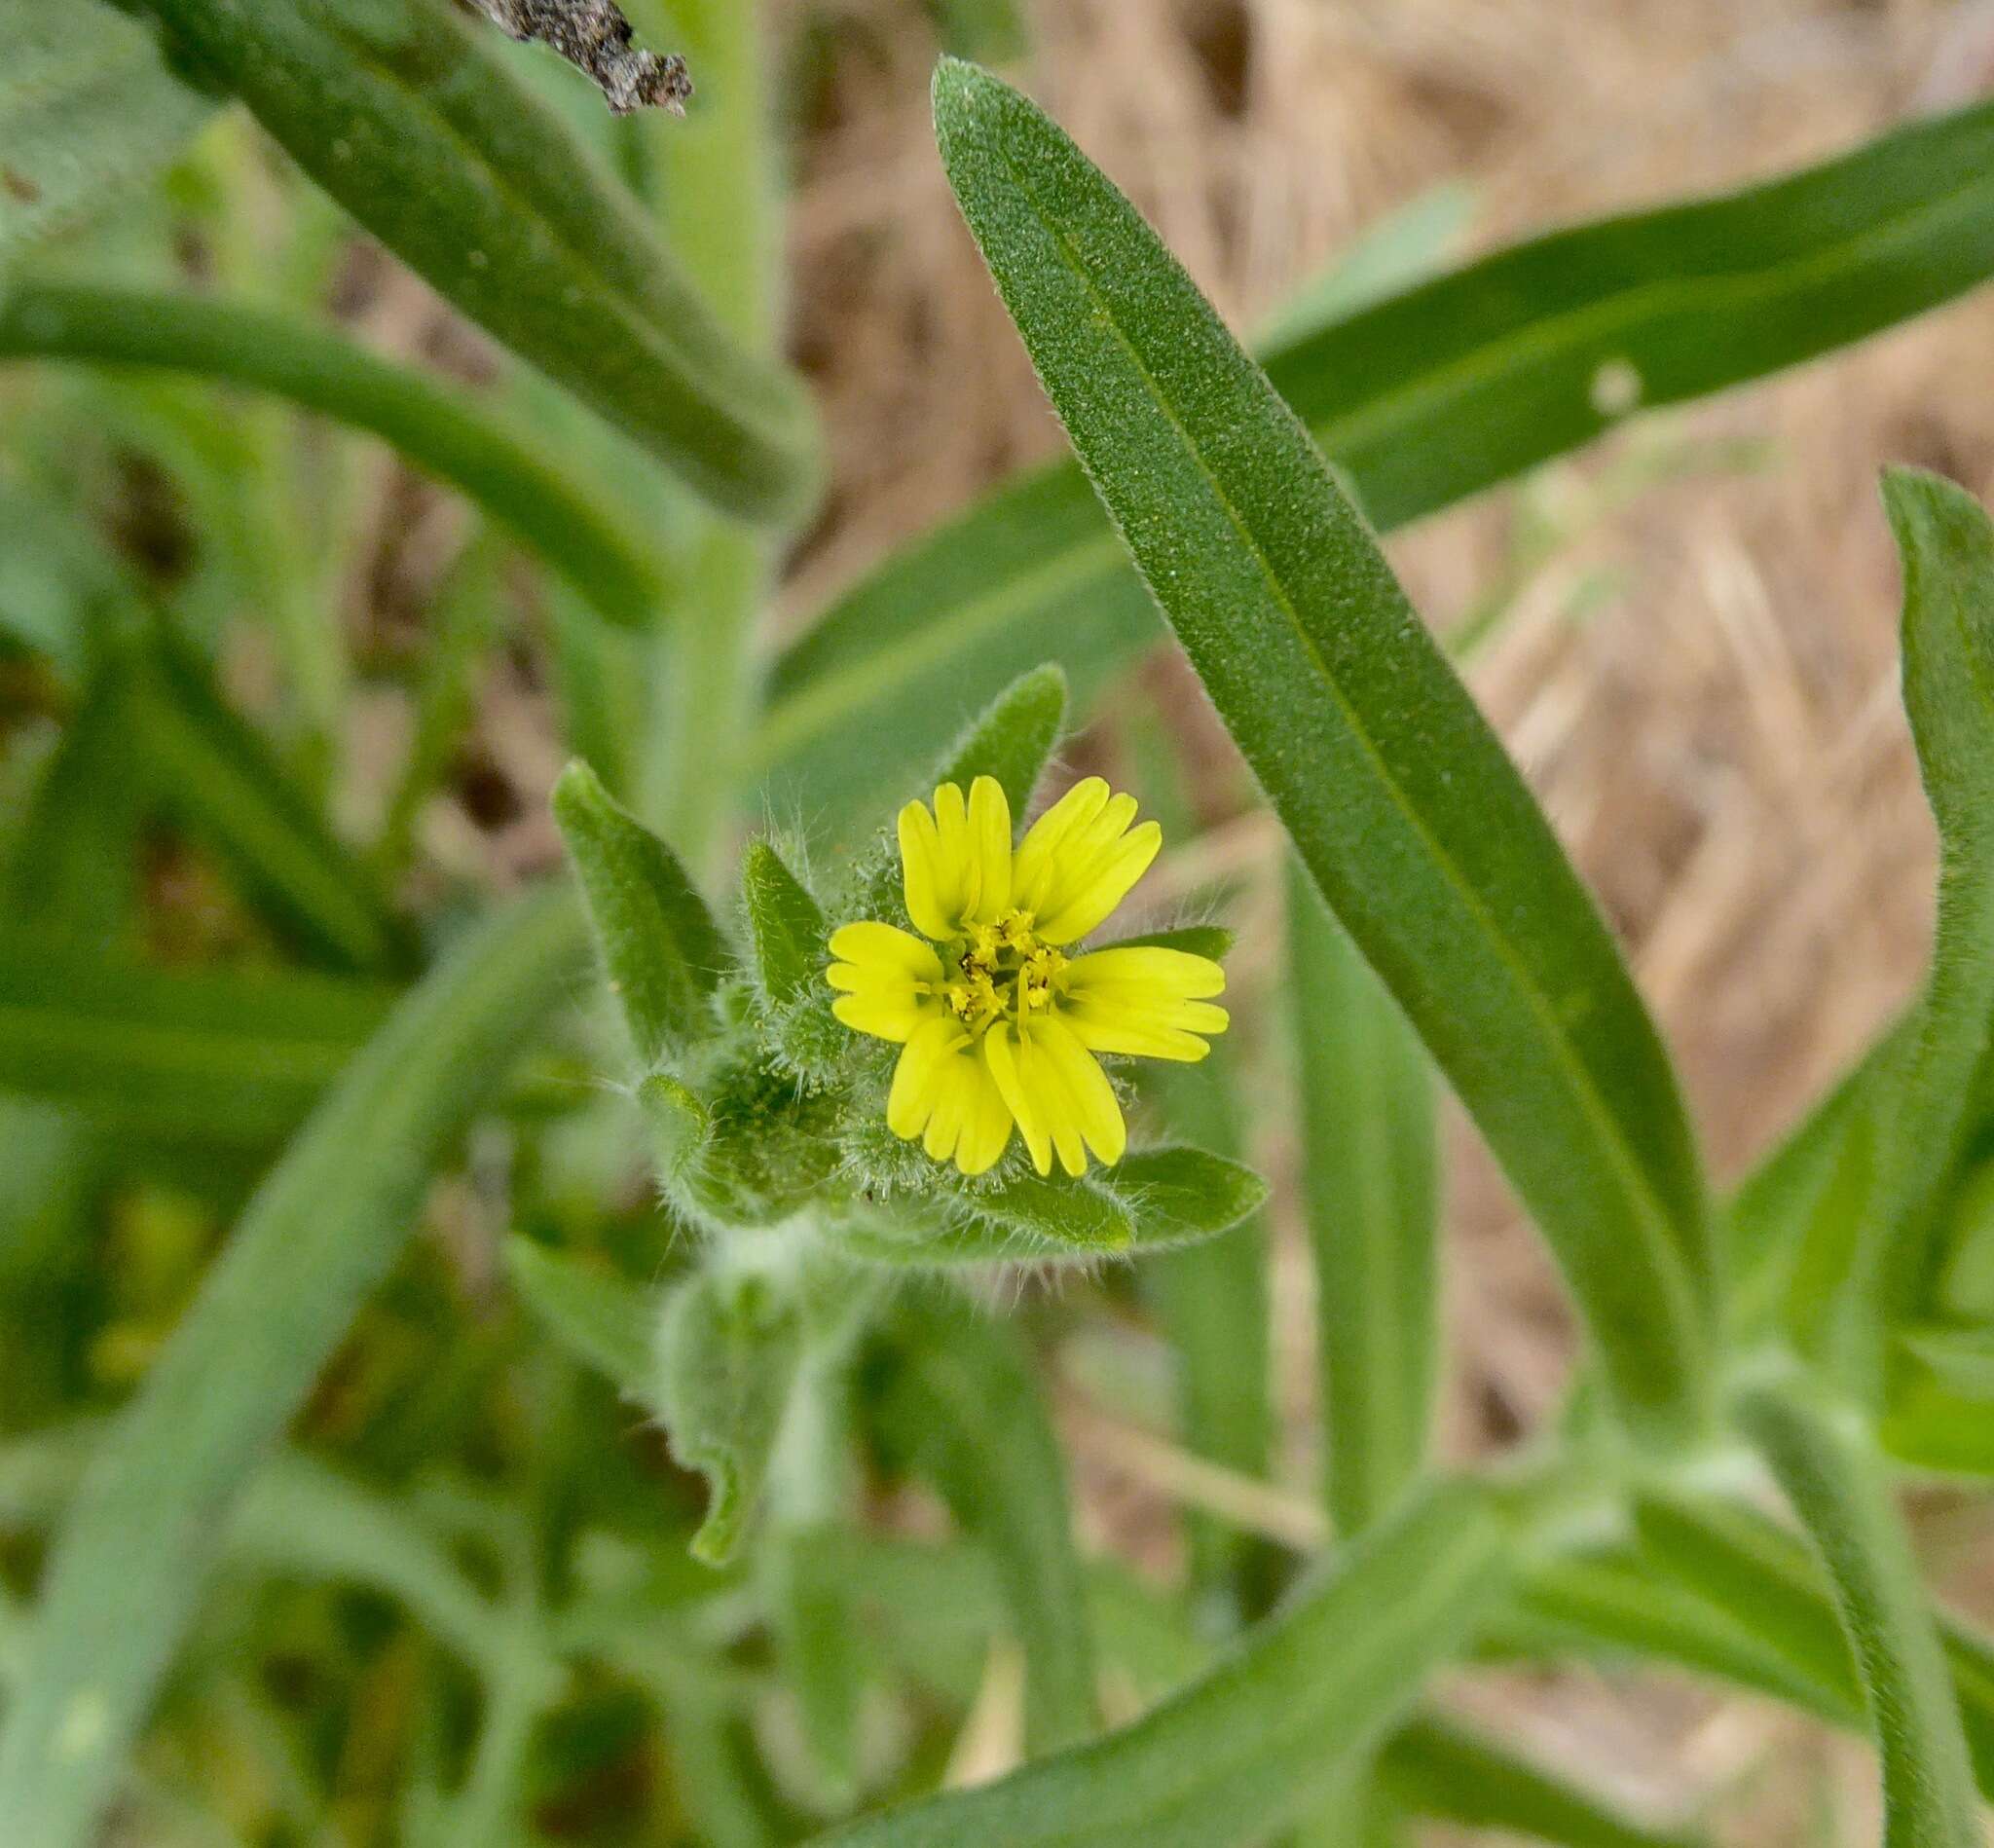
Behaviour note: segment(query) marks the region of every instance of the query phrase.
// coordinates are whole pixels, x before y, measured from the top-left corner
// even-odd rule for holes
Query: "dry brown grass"
[[[1915,979],[1928,921],[1932,844],[1895,695],[1896,568],[1873,490],[1879,465],[1902,460],[1943,468],[1982,495],[1994,489],[1994,302],[1980,297],[1862,350],[1671,421],[1667,440],[1762,439],[1771,460],[1743,476],[1703,471],[1647,495],[1585,532],[1530,585],[1473,680],[1621,932],[1682,1067],[1720,1171],[1734,1174],[1863,1044]],[[1994,9],[1919,0],[1041,0],[1029,85],[1135,198],[1236,324],[1248,325],[1379,213],[1447,174],[1470,177],[1480,198],[1478,246],[1564,218],[1758,176],[1854,140],[1909,111],[1979,92],[1994,79]],[[847,48],[804,155],[795,231],[797,341],[826,399],[837,462],[835,502],[792,589],[794,609],[1009,468],[1054,447],[1055,433],[946,197],[928,141],[924,80],[934,49],[900,0],[849,0],[836,11]],[[1830,1800],[1837,1839],[1860,1840],[1868,1811],[1865,1761],[1759,1710],[1657,1686],[1564,1676],[1509,1678],[1475,1701],[1561,1756],[1658,1800],[1725,1789],[1731,1840],[1820,1841],[1817,1800]],[[1454,1163],[1451,1445],[1465,1452],[1537,1422],[1553,1405],[1569,1357],[1567,1320],[1544,1262],[1464,1132]],[[1444,630],[1502,568],[1512,515],[1500,499],[1433,521],[1391,544],[1418,602]],[[1604,608],[1574,622],[1573,594],[1605,569],[1616,586]],[[1578,499],[1611,460],[1594,457],[1562,472],[1551,492]],[[1265,857],[1252,825],[1219,837],[1221,858]]]

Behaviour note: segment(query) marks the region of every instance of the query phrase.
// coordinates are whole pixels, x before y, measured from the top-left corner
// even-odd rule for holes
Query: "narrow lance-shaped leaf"
[[[814,899],[768,840],[751,842],[742,869],[744,903],[762,990],[773,1007],[785,1007],[803,997],[820,981],[828,961],[826,918]]]
[[[992,1786],[914,1805],[826,1836],[841,1848],[953,1848],[965,1842],[1004,1843],[1006,1848],[1227,1848],[1263,1841],[1341,1787],[1372,1746],[1410,1707],[1429,1675],[1463,1647],[1502,1599],[1509,1583],[1510,1542],[1506,1527],[1473,1489],[1451,1486],[1426,1491],[1333,1560],[1220,1664],[1136,1721],[1090,1744],[1035,1761]]]
[[[1025,1655],[1027,1743],[1034,1752],[1048,1751],[1087,1735],[1094,1728],[1093,1649],[1079,1559],[1074,1547],[1063,1460],[1040,1392],[1013,1337],[972,1308],[949,1302],[916,1308],[910,1303],[903,1312],[892,1352],[893,1368],[881,1416],[891,1445],[938,1487],[962,1529],[988,1546]]]
[[[800,510],[812,489],[813,440],[807,404],[790,380],[739,348],[646,227],[636,205],[535,94],[505,69],[485,26],[439,0],[133,0],[162,26],[169,55],[204,80],[233,92],[312,177],[457,307],[649,449],[722,508],[753,518],[781,518]]]
[[[711,1028],[707,1003],[731,959],[709,911],[675,854],[611,798],[588,766],[576,761],[564,772],[553,793],[553,809],[586,895],[604,969],[628,1024],[640,1059],[648,1066],[697,1040]]]
[[[1304,1143],[1304,1191],[1316,1281],[1319,1370],[1327,1449],[1325,1484],[1330,1511],[1340,1533],[1355,1533],[1385,1512],[1418,1471],[1426,1455],[1438,1361],[1438,1178],[1433,1090],[1423,1053],[1399,1012],[1300,869],[1288,871],[1288,928]]]
[[[1495,1830],[1567,1848],[1700,1848],[1702,1836],[1643,1826],[1557,1773],[1522,1757],[1498,1742],[1454,1722],[1427,1716],[1411,1721],[1390,1739],[1380,1754],[1378,1779],[1408,1812],[1472,1830]]]
[[[1939,903],[1931,970],[1911,1039],[1886,1105],[1875,1206],[1877,1271],[1851,1278],[1851,1289],[1865,1296],[1873,1280],[1899,1312],[1922,1303],[1935,1279],[1932,1212],[1951,1169],[1994,1023],[1994,525],[1976,500],[1948,481],[1898,469],[1885,476],[1884,495],[1904,570],[1903,695],[1939,840]]]
[[[496,406],[371,353],[335,335],[257,310],[194,298],[112,287],[22,283],[0,304],[0,360],[50,359],[174,371],[269,391],[383,438],[419,466],[468,496],[566,575],[598,614],[625,627],[647,628],[657,621],[665,597],[665,562],[646,538],[614,511],[612,497],[551,458]]]
[[[116,1791],[127,1753],[200,1603],[213,1561],[212,1535],[252,1470],[299,1405],[365,1296],[388,1271],[413,1229],[432,1171],[503,1077],[508,1055],[568,990],[583,949],[580,918],[566,893],[521,900],[428,975],[352,1064],[260,1188],[190,1310],[94,1461],[57,1538],[42,1587],[30,1676],[0,1729],[0,1809],[11,1830],[44,1848],[81,1848]]]
[[[1672,1070],[1609,936],[1515,769],[1434,645],[1305,431],[1129,204],[1030,102],[971,66],[944,62],[935,82],[938,130],[952,185],[1051,396],[1121,534],[1320,889],[1432,1052],[1546,1233],[1584,1311],[1624,1415],[1639,1426],[1682,1428],[1703,1417],[1713,1271],[1704,1182]]]
[[[968,727],[937,776],[937,783],[953,781],[967,789],[978,775],[991,776],[1002,785],[1015,816],[1022,814],[1060,735],[1069,704],[1065,673],[1057,665],[1042,665],[1019,677]]]
[[[1643,410],[1684,401],[1804,360],[1934,307],[1994,275],[1994,103],[1917,122],[1811,168],[1730,195],[1600,219],[1520,242],[1265,356],[1270,376],[1384,531],[1403,525],[1588,442],[1622,420],[1594,390],[1601,378],[1635,384]],[[941,745],[957,712],[1029,664],[1051,658],[1096,676],[1154,639],[1156,618],[1077,468],[1068,463],[1013,480],[861,577],[776,664],[757,763],[763,772],[826,804],[877,769],[877,743],[888,721],[912,762]]]
[[[1639,1504],[1642,1545],[1596,1557],[1544,1560],[1524,1588],[1518,1611],[1491,1627],[1498,1658],[1666,1661],[1774,1697],[1843,1727],[1863,1726],[1863,1688],[1825,1578],[1804,1543],[1758,1512],[1699,1497],[1648,1495]],[[1942,1638],[1980,1790],[1994,1798],[1994,1646],[1955,1619],[1946,1618]]]
[[[1886,1848],[1976,1848],[1981,1841],[1972,1763],[1948,1668],[1905,1529],[1880,1467],[1863,1449],[1867,1440],[1779,1384],[1750,1387],[1739,1405],[1742,1422],[1765,1454],[1828,1570],[1843,1624],[1860,1670],[1882,1768]]]
[[[78,0],[54,8],[39,0],[0,0],[0,45],[7,49],[0,74],[0,302],[7,297],[10,272],[22,251],[104,210],[171,161],[213,112],[215,103],[171,75],[145,29],[101,0]]]

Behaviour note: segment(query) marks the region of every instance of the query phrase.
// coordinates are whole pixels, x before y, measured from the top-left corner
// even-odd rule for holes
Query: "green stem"
[[[767,357],[780,348],[782,217],[779,155],[771,118],[764,24],[759,0],[639,0],[628,12],[650,41],[682,49],[692,65],[700,95],[687,121],[646,124],[648,163],[666,236],[726,329],[753,353]],[[658,749],[640,772],[641,807],[696,871],[712,872],[744,740],[756,720],[759,696],[753,678],[753,636],[773,579],[776,553],[768,536],[715,516],[704,517],[683,620],[663,649],[658,675]]]
[[[1867,1440],[1845,1414],[1815,1404],[1787,1379],[1749,1385],[1739,1401],[1739,1420],[1765,1456],[1805,1528],[1830,1577],[1841,1619],[1859,1667],[1882,1765],[1886,1848],[1976,1848],[1981,1839],[1970,1755],[1939,1635],[1920,1580],[1909,1537]]]

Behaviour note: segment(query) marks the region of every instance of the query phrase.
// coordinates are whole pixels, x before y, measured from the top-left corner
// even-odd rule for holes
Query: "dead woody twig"
[[[540,42],[586,73],[602,91],[611,110],[618,115],[655,105],[681,115],[693,88],[683,57],[635,49],[633,26],[612,0],[466,0],[515,40]]]

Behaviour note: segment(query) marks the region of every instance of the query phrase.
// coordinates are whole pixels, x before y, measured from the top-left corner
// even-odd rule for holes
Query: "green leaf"
[[[1840,1683],[1824,1683],[1808,1675],[1726,1607],[1670,1580],[1658,1563],[1634,1548],[1543,1562],[1523,1588],[1518,1609],[1491,1627],[1492,1653],[1498,1659],[1587,1660],[1616,1665],[1656,1659],[1784,1700],[1845,1725],[1861,1724],[1861,1701],[1851,1669]],[[1820,1626],[1831,1645],[1839,1639],[1831,1608],[1824,1597],[1819,1606]]]
[[[1510,1576],[1507,1531],[1474,1490],[1444,1486],[1421,1495],[1331,1561],[1215,1668],[1131,1724],[1088,1745],[1040,1759],[991,1786],[934,1799],[834,1832],[823,1840],[848,1848],[951,1848],[966,1842],[1003,1843],[1006,1848],[1224,1848],[1261,1841],[1336,1791],[1367,1750],[1410,1708],[1429,1674],[1460,1649],[1502,1598]]]
[[[668,1182],[678,1179],[695,1163],[706,1146],[712,1130],[712,1116],[702,1099],[687,1087],[661,1072],[646,1078],[637,1088],[636,1097],[650,1131],[651,1148],[662,1174]]]
[[[605,975],[628,1024],[640,1060],[649,1066],[702,1039],[712,1030],[709,1001],[732,959],[707,907],[675,854],[611,798],[587,764],[571,763],[553,789],[553,810],[586,896]]]
[[[49,359],[168,370],[266,391],[381,437],[428,473],[464,494],[561,572],[599,614],[619,625],[642,629],[655,625],[666,598],[666,562],[636,525],[617,511],[612,496],[546,452],[545,445],[492,404],[374,355],[336,335],[255,310],[185,296],[98,286],[21,284],[0,306],[0,360]]]
[[[170,74],[145,29],[100,0],[75,0],[55,8],[41,0],[0,0],[0,44],[7,52],[0,77],[0,302],[18,258],[43,240],[101,212],[171,162],[213,112],[214,104]]]
[[[828,961],[826,919],[816,901],[766,839],[751,842],[744,860],[742,876],[745,905],[760,985],[770,1005],[785,1008],[816,990]]]
[[[1027,1744],[1034,1753],[1049,1751],[1090,1733],[1095,1726],[1093,1646],[1065,1481],[1064,1461],[1032,1371],[1015,1336],[970,1306],[945,1301],[907,1303],[895,1325],[890,1377],[880,1417],[890,1445],[940,1489],[960,1528],[988,1548],[1025,1657]]]
[[[1929,1325],[1902,1329],[1896,1338],[1908,1352],[1927,1367],[1951,1391],[1965,1399],[1994,1406],[1994,1328],[1983,1326],[1963,1327]]]
[[[129,749],[132,670],[123,653],[102,657],[84,684],[60,739],[50,758],[0,867],[0,897],[16,925],[52,927],[74,933],[107,946],[125,936],[137,887],[137,842],[143,800],[132,777]]]
[[[1360,311],[1427,279],[1462,243],[1479,203],[1474,186],[1456,178],[1434,186],[1384,215],[1338,250],[1319,276],[1307,282],[1258,331],[1255,344],[1274,353],[1303,345]]]
[[[1972,1762],[1948,1667],[1907,1535],[1880,1470],[1865,1452],[1866,1439],[1839,1426],[1789,1389],[1765,1385],[1748,1390],[1739,1406],[1740,1419],[1764,1453],[1827,1566],[1843,1624],[1859,1665],[1882,1767],[1886,1848],[1975,1848],[1982,1840]]]
[[[1617,423],[1594,401],[1603,368],[1630,368],[1644,409],[1684,401],[1779,370],[1894,324],[1983,282],[1994,270],[1994,104],[1919,122],[1812,168],[1725,197],[1600,220],[1524,241],[1265,356],[1270,375],[1382,530],[1392,530],[1588,442]],[[961,709],[1032,662],[1058,658],[1074,675],[1097,675],[1154,640],[1155,616],[1075,465],[1034,471],[1003,486],[856,582],[776,664],[757,761],[778,784],[829,795],[893,737],[912,764],[940,746]]]
[[[504,1254],[508,1276],[521,1299],[561,1349],[609,1381],[634,1403],[647,1404],[654,1390],[653,1336],[656,1313],[642,1294],[607,1269],[551,1249],[515,1234],[505,1240]]]
[[[1269,1227],[1257,1214],[1225,1237],[1159,1256],[1139,1266],[1138,1280],[1172,1356],[1180,1440],[1189,1451],[1241,1476],[1265,1479],[1269,1470],[1275,1421],[1273,1391]],[[1160,1069],[1153,1088],[1167,1127],[1233,1156],[1243,1141],[1240,1104],[1226,1058]],[[1268,1590],[1270,1549],[1216,1517],[1195,1513],[1186,1516],[1196,1592],[1226,1597],[1244,1614],[1259,1615]]]
[[[690,1550],[709,1566],[720,1567],[735,1557],[754,1514],[802,1355],[803,1330],[800,1311],[779,1280],[755,1269],[714,1266],[683,1281],[667,1298],[658,1329],[651,1399],[659,1408],[676,1458],[708,1478],[710,1506]]]
[[[1157,1251],[1199,1242],[1227,1234],[1263,1207],[1269,1196],[1268,1183],[1243,1164],[1196,1148],[1178,1146],[1137,1150],[1101,1173],[1101,1185],[1124,1201],[1135,1223],[1135,1241],[1146,1250]]]
[[[174,972],[108,959],[86,940],[0,929],[0,1089],[71,1105],[94,1121],[203,1145],[279,1141],[299,1122],[388,1014],[393,991],[370,983],[293,972]]]
[[[473,320],[646,447],[720,508],[755,519],[784,519],[802,510],[814,489],[814,445],[807,404],[788,377],[739,348],[648,229],[636,205],[538,97],[507,70],[489,30],[441,0],[133,0],[160,23],[172,55],[240,98],[300,166],[363,225]]]
[[[937,129],[952,185],[1055,407],[1137,563],[1320,889],[1432,1052],[1551,1240],[1583,1310],[1625,1416],[1642,1426],[1681,1429],[1703,1416],[1713,1265],[1699,1162],[1671,1068],[1608,934],[1515,769],[1429,637],[1303,429],[1127,203],[1025,98],[968,66],[944,62],[936,79]]]
[[[135,650],[126,709],[126,750],[140,756],[149,797],[224,857],[252,901],[312,954],[335,966],[363,971],[393,967],[405,960],[405,934],[372,874],[339,842],[312,803],[293,784],[259,734],[225,703],[204,665],[187,650],[162,638]]]
[[[963,1188],[957,1197],[959,1213],[973,1224],[979,1222],[1003,1236],[1095,1258],[1125,1253],[1135,1241],[1135,1218],[1129,1199],[1091,1177],[1076,1178],[1061,1173],[1048,1178],[1013,1166],[993,1183]]]
[[[489,1606],[451,1559],[445,1547],[411,1521],[403,1503],[370,1490],[301,1454],[282,1454],[269,1461],[248,1483],[225,1533],[231,1562],[274,1576],[341,1582],[367,1587],[399,1601],[436,1636],[493,1682],[521,1673],[518,1643],[504,1614]]]
[[[1968,1169],[1948,1207],[1946,1228],[1939,1241],[1943,1254],[1943,1266],[1936,1293],[1937,1305],[1946,1315],[1973,1322],[1994,1322],[1994,1160],[1982,1159]]]
[[[1384,1514],[1416,1475],[1427,1454],[1437,1375],[1439,1340],[1439,1182],[1433,1089],[1423,1053],[1397,1008],[1300,869],[1291,863],[1288,874],[1289,955],[1304,1139],[1304,1195],[1316,1280],[1319,1381],[1327,1448],[1324,1490],[1338,1533],[1354,1534]]]
[[[213,1562],[212,1533],[306,1394],[362,1301],[390,1267],[416,1223],[430,1175],[504,1076],[508,1056],[568,991],[582,950],[581,922],[566,894],[538,894],[504,911],[425,979],[335,1086],[255,1196],[197,1298],[96,1458],[57,1539],[42,1585],[30,1676],[0,1729],[0,1810],[22,1838],[45,1848],[81,1848],[118,1789],[127,1753],[196,1612]]]
[[[1380,1756],[1379,1780],[1406,1811],[1466,1829],[1494,1830],[1570,1848],[1699,1848],[1702,1836],[1643,1827],[1559,1775],[1519,1756],[1498,1742],[1449,1720],[1427,1716],[1412,1720],[1389,1739]]]
[[[1739,1186],[1725,1209],[1726,1236],[1722,1243],[1730,1277],[1724,1308],[1737,1337],[1767,1333],[1775,1316],[1790,1299],[1822,1226],[1844,1219],[1861,1203],[1845,1199],[1847,1145],[1850,1134],[1868,1108],[1867,1092],[1887,1080],[1909,1025],[1902,1019],[1831,1089]]]
[[[1882,1151],[1875,1205],[1878,1270],[1850,1280],[1861,1294],[1873,1282],[1899,1311],[1927,1300],[1936,1266],[1931,1221],[1968,1119],[1994,1019],[1994,527],[1976,500],[1949,482],[1900,468],[1885,474],[1884,498],[1904,565],[1903,693],[1927,793],[1939,834],[1939,906],[1930,975],[1888,1101],[1879,1100]]]
[[[1014,681],[974,720],[946,757],[934,781],[938,785],[953,781],[967,790],[977,776],[989,775],[1002,785],[1015,816],[1021,816],[1030,803],[1032,793],[1060,735],[1069,703],[1065,673],[1055,665],[1040,665]]]

